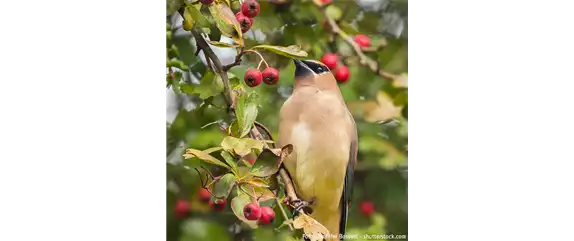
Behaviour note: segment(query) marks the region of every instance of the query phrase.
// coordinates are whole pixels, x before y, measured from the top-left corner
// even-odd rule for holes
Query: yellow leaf
[[[364,104],[364,109],[363,116],[366,122],[377,122],[389,120],[400,116],[401,108],[394,106],[393,101],[387,94],[382,91],[380,91],[377,96],[377,101],[375,102],[369,101]]]
[[[225,137],[221,144],[221,146],[224,150],[228,151],[232,151],[236,153],[237,155],[242,156],[248,155],[252,150],[253,148],[259,151],[263,150],[264,142],[250,138],[243,138],[241,139],[230,136],[226,136],[228,137]]]
[[[320,223],[314,219],[307,215],[302,213],[293,221],[293,225],[295,229],[303,229],[306,237],[313,241],[318,241],[323,240],[323,237],[329,236],[329,231]]]
[[[196,157],[211,164],[213,164],[221,166],[227,168],[229,168],[229,166],[207,153],[203,151],[195,149],[190,148],[186,150],[186,152],[182,155],[187,159]]]

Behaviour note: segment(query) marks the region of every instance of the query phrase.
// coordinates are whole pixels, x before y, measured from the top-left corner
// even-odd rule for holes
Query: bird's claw
[[[294,209],[293,213],[293,217],[296,217],[302,209],[311,205],[313,205],[314,201],[315,200],[312,200],[309,202],[303,200],[297,199],[293,200],[290,200],[290,204]]]

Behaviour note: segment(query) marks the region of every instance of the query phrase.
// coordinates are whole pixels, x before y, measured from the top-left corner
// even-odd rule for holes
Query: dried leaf
[[[293,221],[293,225],[295,229],[303,229],[306,236],[308,238],[312,241],[319,241],[324,239],[322,238],[330,234],[329,233],[326,227],[325,227],[317,221],[311,217],[303,213],[302,213]]]

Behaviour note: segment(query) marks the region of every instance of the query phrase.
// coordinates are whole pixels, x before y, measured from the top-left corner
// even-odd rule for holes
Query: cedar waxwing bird
[[[328,229],[330,239],[344,235],[345,231],[352,191],[354,167],[357,160],[357,131],[355,122],[344,100],[335,78],[328,68],[320,62],[309,60],[294,60],[296,67],[293,93],[285,102],[280,111],[280,118],[278,142],[280,148],[288,144],[293,144],[293,153],[283,162],[294,183],[297,196],[304,201],[308,202],[312,211],[310,215]]]

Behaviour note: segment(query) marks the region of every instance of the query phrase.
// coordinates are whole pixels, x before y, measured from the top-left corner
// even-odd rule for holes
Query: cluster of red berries
[[[259,3],[254,0],[245,0],[241,6],[241,11],[237,12],[236,14],[236,18],[238,21],[240,25],[241,29],[243,33],[247,32],[251,27],[253,24],[253,18],[257,16],[258,15],[260,10],[260,6]]]
[[[251,87],[253,87],[257,86],[263,82],[269,85],[275,85],[277,82],[279,78],[279,73],[277,69],[268,66],[263,72],[259,71],[259,69],[253,68],[249,69],[245,74],[244,76],[244,80],[247,85]]]
[[[339,60],[337,55],[333,53],[327,53],[322,57],[321,62],[327,66],[331,70],[335,70],[335,77],[340,83],[344,83],[350,78],[350,73],[348,67],[344,65],[338,67]],[[354,40],[361,48],[370,47],[371,41],[369,37],[365,35],[360,34],[355,36]]]
[[[243,210],[244,217],[248,220],[252,221],[257,220],[259,224],[264,225],[265,225],[269,224],[273,222],[275,218],[275,213],[272,208],[266,206],[262,207],[259,206],[257,202],[253,202],[246,205]]]
[[[322,57],[321,62],[327,66],[330,70],[335,70],[335,77],[340,83],[344,83],[349,79],[350,73],[348,67],[344,65],[338,67],[338,57],[336,54],[332,53],[327,53]]]
[[[224,211],[227,201],[226,199],[212,201],[210,192],[207,189],[201,188],[198,194],[198,198],[200,202],[204,203],[209,205],[212,210],[216,212]],[[177,201],[175,208],[175,215],[180,218],[184,218],[188,215],[191,210],[191,202],[181,199]]]

